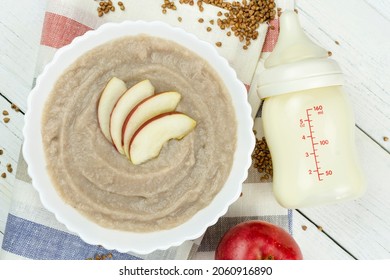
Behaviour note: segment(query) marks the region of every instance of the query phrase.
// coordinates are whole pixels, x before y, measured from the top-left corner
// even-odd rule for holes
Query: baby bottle
[[[297,14],[292,11],[285,11],[280,18],[280,32],[278,41],[273,51],[265,62],[265,70],[260,74],[258,86],[258,96],[264,100],[262,111],[264,134],[271,153],[273,166],[273,189],[275,197],[282,206],[288,208],[297,208],[321,205],[358,197],[362,195],[365,189],[364,179],[358,161],[355,144],[353,111],[347,95],[342,89],[343,79],[341,70],[336,62],[329,58],[328,52],[311,41],[305,34],[300,26]]]

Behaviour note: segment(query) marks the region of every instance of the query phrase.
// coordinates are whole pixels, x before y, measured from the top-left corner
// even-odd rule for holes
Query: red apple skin
[[[133,141],[139,132],[147,125],[155,120],[168,115],[179,114],[183,114],[183,113],[176,111],[172,111],[170,112],[166,112],[161,114],[154,117],[153,117],[142,124],[134,133],[131,139],[130,143],[128,147],[125,148],[128,148],[130,151],[131,144],[132,146]]]
[[[215,254],[215,259],[218,260],[302,260],[303,258],[300,248],[290,234],[280,227],[264,221],[253,220],[238,224],[226,232],[218,244]]]
[[[124,144],[123,137],[124,136],[127,124],[132,116],[135,112],[141,105],[157,95],[159,95],[164,93],[166,92],[158,92],[160,93],[155,93],[154,95],[147,97],[141,101],[130,111],[125,120],[122,127],[122,145]]]

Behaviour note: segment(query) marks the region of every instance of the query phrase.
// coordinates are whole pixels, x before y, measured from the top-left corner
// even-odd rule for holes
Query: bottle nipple
[[[341,85],[344,84],[342,72],[337,62],[328,56],[328,51],[314,43],[304,32],[299,23],[298,15],[293,10],[285,10],[280,17],[280,34],[274,50],[266,60],[264,65],[265,69],[258,74],[257,92],[260,99],[267,98],[273,96],[299,91],[322,87]]]
[[[278,40],[273,51],[265,62],[265,68],[268,68],[311,58],[325,58],[329,56],[327,51],[310,40],[301,27],[296,13],[291,10],[285,10],[280,17],[280,31]]]

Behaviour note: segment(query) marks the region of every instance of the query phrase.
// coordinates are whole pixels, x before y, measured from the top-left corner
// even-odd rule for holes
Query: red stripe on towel
[[[262,52],[272,52],[272,51],[274,48],[278,38],[279,32],[279,20],[277,19],[273,19],[275,20],[270,20],[268,29],[263,47]]]
[[[43,45],[55,48],[60,48],[71,43],[74,38],[83,34],[92,28],[89,27],[74,20],[64,16],[48,12],[46,12],[44,21],[43,26],[41,40],[41,45]]]

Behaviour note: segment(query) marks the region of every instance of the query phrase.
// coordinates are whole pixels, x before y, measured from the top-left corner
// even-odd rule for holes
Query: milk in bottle
[[[328,52],[315,44],[306,36],[300,26],[297,14],[292,11],[285,11],[280,18],[280,31],[279,38],[274,50],[265,63],[266,70],[260,74],[258,93],[260,98],[264,99],[262,110],[263,127],[266,140],[271,153],[273,166],[273,188],[275,196],[280,204],[287,208],[299,208],[320,205],[360,197],[365,189],[364,179],[356,153],[354,133],[354,123],[353,112],[347,95],[342,88],[343,80],[341,71],[337,63],[328,57]]]

